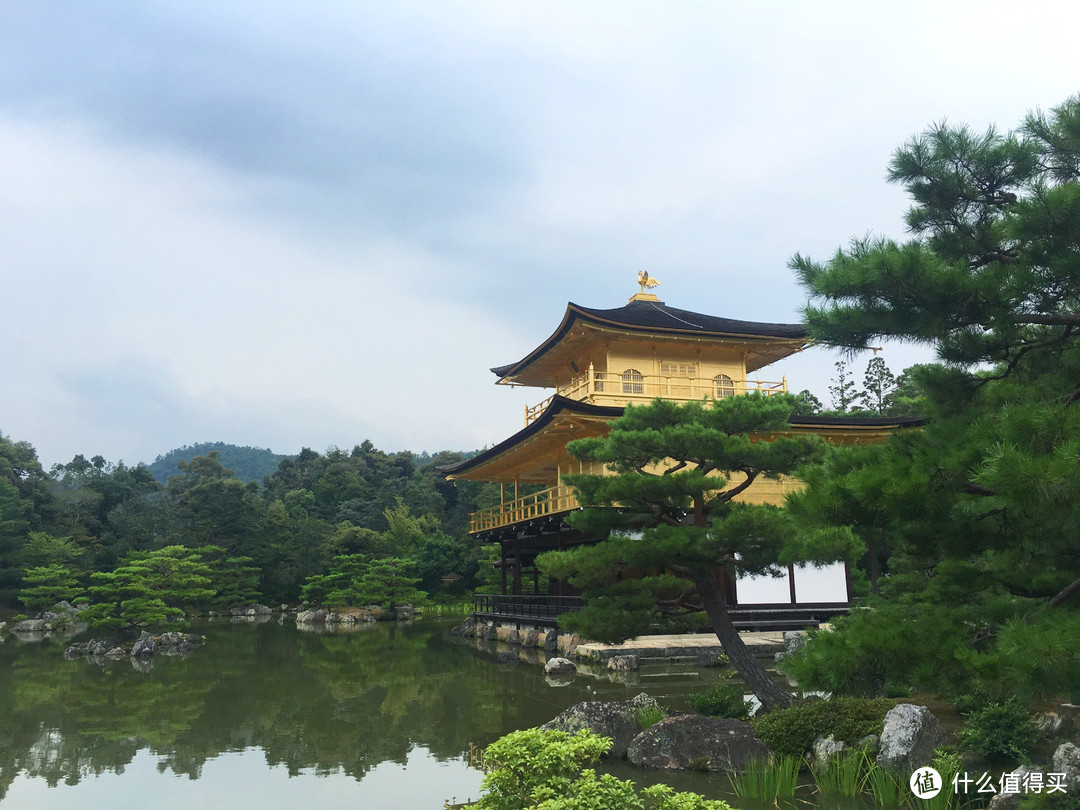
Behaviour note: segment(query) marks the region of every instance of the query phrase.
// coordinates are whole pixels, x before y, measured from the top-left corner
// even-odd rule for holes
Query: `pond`
[[[290,621],[257,624],[205,623],[192,629],[207,636],[207,643],[188,657],[157,657],[143,672],[130,661],[64,661],[62,639],[24,644],[9,636],[0,646],[0,808],[15,810],[226,807],[236,810],[304,807],[439,810],[446,800],[477,798],[482,775],[468,764],[470,744],[484,746],[509,731],[545,723],[566,707],[584,700],[623,700],[644,690],[672,709],[685,709],[685,695],[705,688],[720,675],[717,670],[688,667],[644,669],[621,681],[598,671],[559,688],[548,684],[534,650],[498,656],[496,649],[449,637],[453,620],[425,619],[407,624],[377,623],[350,633],[321,634],[299,630]],[[646,784],[659,780],[719,798],[726,796],[726,780],[714,775],[645,773],[614,763],[617,775]]]

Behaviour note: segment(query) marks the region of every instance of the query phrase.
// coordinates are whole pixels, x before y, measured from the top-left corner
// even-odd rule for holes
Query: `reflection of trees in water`
[[[409,625],[381,624],[366,632],[344,635],[299,633],[292,626],[206,627],[210,641],[190,658],[159,658],[148,673],[136,672],[127,660],[96,665],[85,660],[63,661],[60,645],[0,648],[0,669],[10,673],[10,686],[0,691],[0,798],[18,772],[74,784],[87,775],[122,770],[144,746],[160,758],[159,767],[197,779],[205,762],[225,752],[261,747],[269,765],[284,765],[293,776],[306,768],[319,772],[343,771],[359,779],[382,761],[404,762],[413,746],[424,746],[440,761],[464,756],[470,742],[487,743],[509,730],[543,721],[584,695],[553,694],[536,668],[495,664],[445,640],[446,623],[419,622]]]

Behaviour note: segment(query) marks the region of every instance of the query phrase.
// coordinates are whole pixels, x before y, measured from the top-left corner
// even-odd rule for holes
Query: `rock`
[[[517,628],[513,628],[507,635],[506,642],[511,645],[520,645],[521,641],[521,636],[520,632]]]
[[[148,634],[144,633],[135,643],[132,648],[130,654],[133,657],[153,656],[157,649],[157,645],[153,638]]]
[[[545,675],[573,675],[577,673],[577,668],[575,664],[567,658],[560,657],[556,657],[547,660],[545,664],[544,671]]]
[[[614,741],[609,753],[610,757],[622,757],[641,730],[636,714],[643,708],[660,709],[659,704],[652,698],[643,693],[630,700],[614,702],[585,702],[574,705],[562,712],[550,722],[539,727],[544,730],[560,730],[574,733],[587,728],[599,735],[609,737]]]
[[[117,659],[126,657],[126,654],[122,646],[114,646],[106,651],[104,655],[109,658]]]
[[[465,637],[470,637],[474,635],[476,624],[475,616],[469,615],[462,624],[451,628],[450,633],[452,636]]]
[[[16,623],[12,629],[14,633],[44,632],[52,626],[47,627],[47,621],[42,619],[27,619]]]
[[[1080,789],[1080,749],[1072,743],[1067,742],[1060,745],[1055,751],[1052,759],[1053,773],[1065,773],[1063,781],[1067,786],[1067,792],[1072,793]]]
[[[108,639],[99,639],[87,643],[87,654],[94,656],[105,656],[109,651],[117,646],[115,641]]]
[[[880,748],[880,739],[878,735],[870,734],[860,739],[856,742],[855,747],[863,750],[866,754],[872,758],[876,757]]]
[[[330,611],[325,613],[325,623],[330,624],[335,624],[339,622],[339,614],[332,611]]]
[[[795,654],[801,651],[806,642],[806,635],[805,631],[787,631],[783,632],[784,654],[789,655]]]
[[[992,797],[987,806],[987,810],[1017,810],[1024,796],[1023,787],[1023,778],[1032,771],[1025,765],[1022,765],[1010,773],[1017,777],[1017,782],[1021,787],[1020,792],[1012,793],[999,792]],[[1001,782],[997,785],[1000,789]]]
[[[811,747],[812,759],[814,767],[823,770],[828,768],[833,759],[839,756],[846,747],[845,742],[836,740],[832,734],[825,737],[819,737],[815,739]]]
[[[252,609],[257,616],[270,615],[272,612],[271,608],[265,605],[257,604]]]
[[[482,632],[478,635],[482,640],[489,641],[495,639],[497,632],[497,626],[495,623],[491,623],[484,628]]]
[[[607,670],[615,672],[620,672],[633,671],[639,669],[639,657],[635,655],[624,655],[622,656],[614,656],[608,659],[607,664]]]
[[[540,647],[540,633],[536,628],[528,629],[521,638],[521,646],[527,649],[534,649]]]
[[[1060,735],[1064,730],[1065,724],[1065,720],[1059,712],[1052,711],[1048,711],[1039,715],[1034,719],[1040,736],[1047,738],[1051,738]]]
[[[693,714],[665,718],[638,735],[628,748],[627,757],[632,764],[645,767],[669,769],[688,769],[717,772],[731,772],[744,767],[752,760],[763,760],[771,754],[768,748],[757,736],[749,724],[739,720],[711,718]]]
[[[543,642],[543,646],[546,651],[553,651],[557,650],[558,642],[558,630],[551,630],[544,635]]]
[[[944,742],[944,733],[939,721],[926,707],[909,704],[898,704],[889,711],[885,718],[877,761],[879,765],[905,778],[918,768],[932,762],[934,749]]]

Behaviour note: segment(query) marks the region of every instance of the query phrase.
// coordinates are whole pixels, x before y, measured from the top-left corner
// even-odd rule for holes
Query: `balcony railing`
[[[555,626],[558,615],[580,610],[584,600],[579,596],[513,595],[476,594],[474,598],[474,613],[479,616],[504,620],[515,620]]]
[[[590,370],[576,376],[568,384],[557,389],[557,394],[570,399],[614,406],[624,406],[629,403],[644,404],[658,397],[669,400],[684,401],[700,400],[709,397],[721,398],[757,392],[766,396],[787,393],[786,377],[778,382],[768,381],[703,378],[635,374],[620,372],[599,372]],[[530,424],[544,412],[553,397],[549,397],[542,402],[525,408],[525,425]]]
[[[508,501],[496,507],[470,514],[470,533],[498,528],[531,519],[570,511],[577,508],[578,504],[572,488],[568,486],[555,486],[527,496]]]

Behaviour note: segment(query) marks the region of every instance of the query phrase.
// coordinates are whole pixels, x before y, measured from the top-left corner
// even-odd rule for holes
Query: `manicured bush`
[[[818,700],[779,710],[751,720],[757,734],[777,755],[800,756],[809,750],[816,738],[831,735],[850,744],[870,734],[880,733],[885,714],[895,705],[895,701],[883,698],[836,698],[829,700]]]
[[[1030,752],[1038,733],[1032,717],[1018,701],[1010,700],[1000,703],[992,703],[970,714],[957,736],[961,749],[975,754],[990,763],[1013,764],[1021,762]]]
[[[753,706],[752,702],[745,698],[743,687],[727,682],[719,682],[703,692],[689,696],[688,701],[695,712],[709,717],[743,719],[748,717]]]

